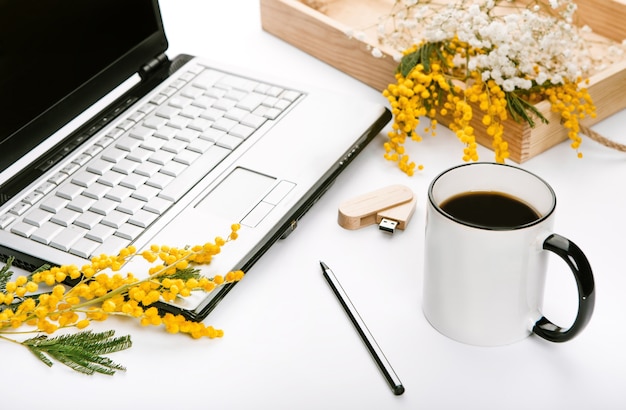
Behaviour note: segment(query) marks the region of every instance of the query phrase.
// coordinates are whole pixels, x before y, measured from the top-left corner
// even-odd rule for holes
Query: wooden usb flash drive
[[[338,220],[339,225],[350,230],[358,229],[378,222],[380,230],[392,233],[397,229],[404,230],[416,207],[416,199],[412,191],[407,187],[403,185],[392,185],[387,187],[365,194],[343,202],[339,205]]]

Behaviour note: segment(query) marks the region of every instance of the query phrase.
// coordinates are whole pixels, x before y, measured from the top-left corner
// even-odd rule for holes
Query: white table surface
[[[611,409],[626,408],[626,275],[623,262],[626,219],[626,156],[585,139],[582,146],[585,159],[578,159],[566,142],[521,165],[548,180],[558,195],[556,231],[578,244],[588,256],[595,273],[597,297],[595,313],[587,329],[572,341],[557,345],[532,336],[510,346],[487,348],[469,346],[447,339],[432,328],[422,314],[423,245],[426,190],[434,175],[461,162],[461,145],[447,129],[441,128],[437,137],[408,145],[413,158],[426,166],[424,171],[408,178],[383,158],[382,135],[373,141],[302,220],[292,236],[271,248],[205,321],[226,331],[224,338],[213,340],[193,340],[182,335],[170,335],[157,328],[141,328],[136,322],[114,319],[95,325],[94,330],[116,329],[117,335],[131,334],[134,347],[109,356],[129,369],[112,376],[83,376],[58,363],[48,369],[20,346],[1,343],[0,386],[2,408],[27,408],[34,403],[46,408],[307,409]],[[252,65],[263,71],[387,104],[378,92],[261,30],[258,0],[162,0],[162,13],[170,44],[170,57],[183,52],[240,65]],[[337,223],[337,205],[343,200],[392,183],[406,184],[418,195],[417,210],[407,229],[390,236],[372,227],[356,231],[343,230]],[[393,395],[320,272],[319,259],[331,266],[406,388],[404,395]],[[566,325],[573,319],[577,305],[575,283],[564,263],[551,256],[544,313],[555,322]],[[626,142],[622,133],[626,113],[619,113],[594,127],[608,137]],[[480,148],[481,160],[492,160],[492,152]]]

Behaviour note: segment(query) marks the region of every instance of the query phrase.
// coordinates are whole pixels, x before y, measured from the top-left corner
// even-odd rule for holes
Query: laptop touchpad
[[[235,222],[241,221],[245,214],[257,205],[263,197],[275,183],[276,178],[265,175],[243,168],[236,168],[216,187],[204,198],[196,205],[196,209],[206,214],[219,216]]]

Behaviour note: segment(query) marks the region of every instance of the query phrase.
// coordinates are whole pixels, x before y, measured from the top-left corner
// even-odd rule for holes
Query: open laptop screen
[[[0,0],[0,150],[3,154],[0,159],[0,170],[4,169],[21,156],[135,72],[151,58],[164,51],[167,46],[156,2],[152,0]]]

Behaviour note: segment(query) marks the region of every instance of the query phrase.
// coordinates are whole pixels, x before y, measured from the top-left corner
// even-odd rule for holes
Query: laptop
[[[238,239],[225,247],[201,273],[209,277],[240,269],[246,273],[273,243],[289,234],[308,210],[349,163],[390,122],[390,111],[380,104],[335,95],[259,75],[244,69],[234,72],[231,67],[190,55],[166,56],[168,45],[157,0],[21,0],[0,2],[0,218],[0,259],[15,258],[13,265],[30,272],[44,264],[84,266],[94,254],[114,254],[132,243],[139,251],[155,244],[180,247],[205,243],[229,234],[232,223],[241,223]],[[231,283],[207,295],[201,292],[172,303],[160,303],[160,309],[202,321],[233,287]],[[141,277],[149,266],[131,263],[123,269]]]

